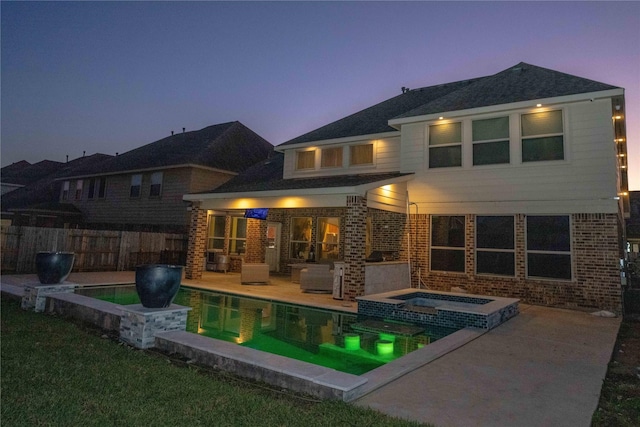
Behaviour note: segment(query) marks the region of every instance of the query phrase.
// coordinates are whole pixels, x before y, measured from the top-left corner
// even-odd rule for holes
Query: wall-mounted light
[[[537,105],[536,103],[536,107],[538,107],[538,108],[543,106],[541,105],[543,104],[538,103]]]
[[[440,115],[439,120],[443,120],[444,118],[445,117],[441,116]]]

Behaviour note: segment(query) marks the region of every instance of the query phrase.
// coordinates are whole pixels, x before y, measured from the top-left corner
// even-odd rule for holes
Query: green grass
[[[0,361],[1,365],[1,426],[199,426],[415,426],[419,424],[391,418],[372,410],[367,410],[341,402],[329,401],[321,402],[301,396],[270,389],[266,385],[244,381],[221,372],[172,361],[157,353],[132,349],[104,336],[98,331],[59,318],[21,310],[16,302],[2,300]]]

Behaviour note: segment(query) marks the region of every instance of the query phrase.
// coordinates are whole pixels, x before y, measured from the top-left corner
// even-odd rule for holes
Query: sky
[[[520,62],[528,63],[625,88],[630,190],[640,190],[640,2],[195,2],[0,2],[1,32],[1,166],[22,160],[34,163],[45,159],[62,161],[96,153],[116,155],[179,132],[237,120],[276,145],[401,93],[401,87],[417,88],[495,74]]]

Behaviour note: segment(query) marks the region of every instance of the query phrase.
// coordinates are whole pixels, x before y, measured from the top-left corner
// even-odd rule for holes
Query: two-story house
[[[417,89],[403,88],[399,95],[275,147],[281,153],[210,192],[184,196],[193,205],[187,277],[200,277],[203,253],[217,245],[228,251],[234,238],[232,224],[246,222],[245,261],[274,263],[276,270],[287,271],[291,264],[312,256],[318,261],[344,261],[344,298],[350,299],[381,289],[373,284],[378,273],[365,259],[375,250],[385,254],[385,263],[406,263],[411,283],[388,283],[383,289],[414,286],[440,290],[460,288],[472,293],[516,297],[529,304],[621,310],[620,260],[623,256],[624,218],[628,211],[624,89],[521,62],[494,75]],[[268,208],[266,221],[244,218],[247,209]]]
[[[116,156],[102,163],[74,171],[59,179],[61,186],[59,196],[60,202],[75,206],[83,215],[85,227],[93,228],[186,233],[190,220],[190,208],[181,200],[184,194],[208,190],[216,187],[232,178],[250,166],[267,158],[273,152],[273,145],[238,121],[210,126],[200,130],[178,133]]]

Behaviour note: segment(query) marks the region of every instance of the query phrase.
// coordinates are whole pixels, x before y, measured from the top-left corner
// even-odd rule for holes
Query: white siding
[[[402,172],[416,171],[416,177],[408,183],[410,201],[418,203],[421,212],[446,213],[518,213],[617,212],[616,154],[611,119],[611,106],[608,100],[601,101],[576,103],[558,107],[565,109],[564,119],[565,161],[558,161],[521,163],[520,158],[520,145],[518,119],[521,112],[511,114],[511,164],[474,167],[469,160],[471,141],[467,136],[464,140],[463,153],[463,167],[428,169],[428,155],[426,147],[426,123],[402,127]],[[420,157],[421,149],[426,153]],[[462,119],[469,120],[477,117]]]
[[[386,185],[367,192],[367,199],[368,207],[384,210],[402,213],[406,213],[407,207],[407,202],[406,198],[407,192],[407,183],[405,182],[390,185]]]

